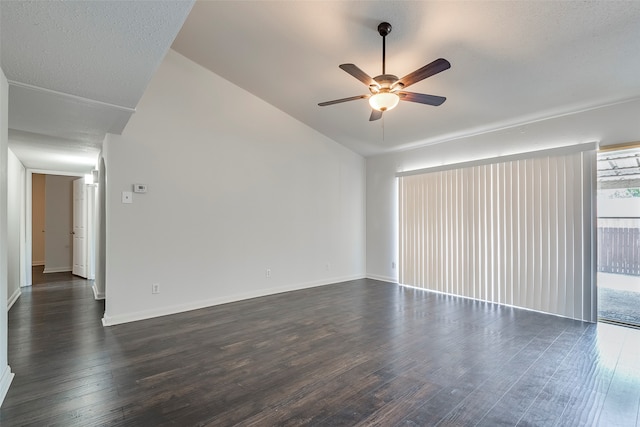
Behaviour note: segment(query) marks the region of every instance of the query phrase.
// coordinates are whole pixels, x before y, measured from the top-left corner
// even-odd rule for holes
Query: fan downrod
[[[378,25],[378,33],[382,36],[383,40],[382,47],[382,75],[386,74],[386,36],[391,32],[392,28],[391,24],[387,22],[383,22]]]

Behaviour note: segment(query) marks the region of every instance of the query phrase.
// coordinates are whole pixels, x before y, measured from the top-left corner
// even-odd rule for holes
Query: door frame
[[[84,177],[84,173],[38,169],[31,169],[27,168],[25,176],[26,181],[25,208],[26,206],[25,212],[26,216],[25,221],[25,235],[24,250],[19,258],[24,259],[24,276],[25,278],[23,286],[32,286],[32,200],[32,174],[56,175]]]
[[[88,207],[90,203],[85,176],[72,181],[72,258],[72,274],[89,280],[89,248],[93,237],[91,231],[88,226]],[[76,262],[79,260],[83,261],[81,265]]]

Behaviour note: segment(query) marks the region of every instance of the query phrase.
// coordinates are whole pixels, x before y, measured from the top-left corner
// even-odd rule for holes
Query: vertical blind
[[[595,144],[593,150],[572,152],[553,150],[529,154],[530,158],[515,158],[446,170],[399,176],[399,238],[400,283],[469,298],[531,309],[592,322],[597,320],[595,285]]]

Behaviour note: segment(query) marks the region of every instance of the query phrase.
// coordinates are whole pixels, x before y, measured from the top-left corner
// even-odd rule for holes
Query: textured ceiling
[[[314,2],[264,1],[211,2],[197,1],[173,44],[173,49],[261,98],[338,142],[364,155],[369,155],[446,141],[465,136],[511,127],[640,97],[640,2],[559,2],[526,1],[508,2],[471,1],[423,2],[399,1],[360,2],[350,1]],[[364,85],[337,67],[342,63],[354,63],[373,77],[381,72],[381,39],[376,30],[378,22],[389,21],[394,29],[387,39],[387,71],[400,77],[439,57],[447,58],[453,64],[451,69],[411,86],[409,90],[448,97],[440,108],[405,102],[376,122],[368,122],[370,110],[366,99],[325,107],[317,107],[318,102],[368,93]]]
[[[84,162],[90,157],[95,161],[106,132],[118,133],[122,131],[155,71],[169,48],[192,6],[191,1],[15,1],[1,0],[0,5],[0,58],[2,68],[9,82],[9,127],[11,131],[10,146],[27,167],[45,167],[48,159],[68,159],[72,162],[82,156]],[[50,168],[64,166],[64,162],[52,161]],[[71,162],[67,168],[76,168]]]
[[[160,1],[2,1],[2,67],[8,79],[48,89],[125,107],[135,107],[149,81],[181,26],[190,8],[189,2]]]
[[[0,61],[9,82],[9,108],[10,144],[28,167],[46,164],[47,158],[65,158],[64,153],[75,152],[94,159],[106,132],[121,132],[173,39],[174,49],[340,143],[366,156],[446,141],[505,128],[519,133],[526,132],[525,124],[640,98],[640,2],[436,1],[198,1],[194,6],[192,1],[1,1],[0,6]],[[375,29],[380,21],[392,22],[393,31],[387,38],[387,72],[402,76],[441,56],[451,61],[452,68],[412,86],[410,90],[448,97],[440,108],[405,102],[376,122],[368,122],[370,111],[366,99],[322,108],[316,103],[366,93],[367,87],[337,67],[343,63],[354,63],[373,77],[381,72],[381,39]],[[606,119],[599,123],[599,141],[615,142],[616,135],[639,135],[638,120],[617,121],[615,130]],[[582,142],[580,118],[574,118],[570,128],[556,129],[566,143]],[[52,155],[58,146],[60,157]],[[593,121],[597,114],[586,115]]]

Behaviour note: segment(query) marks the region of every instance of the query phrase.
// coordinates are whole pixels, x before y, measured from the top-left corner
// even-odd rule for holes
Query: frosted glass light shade
[[[388,92],[381,92],[371,96],[369,99],[369,103],[372,108],[379,111],[386,111],[390,110],[394,108],[398,105],[399,101],[399,97],[397,94]]]

